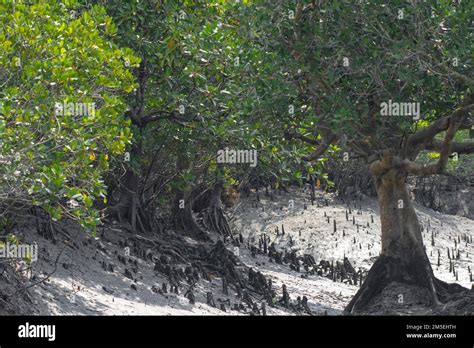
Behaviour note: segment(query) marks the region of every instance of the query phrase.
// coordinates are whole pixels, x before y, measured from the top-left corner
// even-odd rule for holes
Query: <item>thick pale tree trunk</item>
[[[382,233],[382,255],[389,257],[397,258],[409,261],[420,257],[426,261],[428,260],[424,249],[420,226],[409,196],[405,181],[407,174],[391,168],[384,176],[376,179],[376,186],[379,202]]]
[[[375,177],[376,188],[378,196],[382,231],[382,247],[381,254],[369,272],[366,280],[345,310],[351,312],[363,309],[389,284],[393,282],[419,286],[428,290],[431,295],[432,304],[439,305],[435,284],[436,280],[434,277],[432,268],[424,248],[421,231],[421,227],[414,209],[405,183],[406,173],[400,169],[390,168],[382,174]]]

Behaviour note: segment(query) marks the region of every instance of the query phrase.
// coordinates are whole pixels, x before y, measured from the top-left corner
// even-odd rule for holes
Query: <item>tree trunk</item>
[[[230,226],[224,213],[222,205],[221,197],[224,185],[222,180],[217,180],[212,189],[211,194],[209,200],[208,206],[203,212],[204,220],[207,228],[210,230],[225,236],[228,236],[233,239]]]
[[[424,248],[420,226],[406,187],[406,173],[398,169],[390,168],[378,176],[374,175],[380,210],[382,234],[382,253],[370,270],[364,283],[346,308],[346,311],[351,313],[366,308],[375,297],[382,292],[387,285],[394,282],[418,286],[428,290],[431,295],[431,305],[439,305],[436,287],[436,282],[431,265]]]
[[[177,188],[172,204],[172,218],[174,227],[179,231],[186,233],[188,235],[201,240],[208,240],[209,238],[206,233],[198,224],[195,220],[192,211],[193,204],[192,189],[190,187],[182,190]],[[179,152],[177,158],[177,169],[179,173],[190,168],[190,164],[189,160],[183,152]]]
[[[115,206],[118,219],[122,222],[125,218],[126,221],[131,223],[134,206],[134,197],[136,194],[138,187],[139,179],[136,173],[131,169],[127,168],[126,172],[121,181],[118,189],[120,193],[120,197],[119,200]]]
[[[128,164],[126,170],[116,189],[119,194],[119,198],[115,205],[108,208],[110,215],[116,215],[119,221],[129,223],[133,232],[141,231],[144,232],[148,226],[149,230],[153,225],[150,221],[143,221],[144,219],[151,220],[154,218],[147,215],[143,209],[140,194],[140,174],[135,172]],[[140,158],[142,154],[141,144],[135,144],[130,151],[130,158]]]

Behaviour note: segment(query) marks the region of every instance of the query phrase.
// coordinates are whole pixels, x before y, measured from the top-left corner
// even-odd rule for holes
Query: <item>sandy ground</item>
[[[206,292],[212,290],[218,308],[220,301],[229,300],[232,306],[239,301],[235,294],[224,295],[221,291],[221,280],[201,281],[196,285],[196,304],[190,305],[183,293],[162,295],[153,291],[153,285],[161,289],[161,284],[168,281],[163,276],[153,271],[154,263],[130,255],[130,259],[137,263],[125,265],[117,261],[117,255],[125,253],[118,241],[126,239],[127,233],[118,229],[108,228],[105,232],[105,238],[95,239],[71,225],[55,245],[31,233],[24,234],[27,242],[36,241],[40,247],[40,260],[33,264],[32,282],[38,281],[56,270],[45,282],[31,288],[34,300],[39,309],[39,314],[50,315],[238,315],[243,313],[229,310],[225,311],[206,305]],[[313,206],[309,200],[309,190],[293,189],[289,193],[275,194],[273,200],[261,193],[258,203],[254,192],[249,198],[243,198],[239,204],[231,210],[233,230],[256,243],[263,232],[270,237],[278,249],[296,250],[300,254],[311,254],[316,260],[341,261],[345,255],[355,268],[369,269],[380,250],[380,225],[376,200],[367,198],[351,202],[351,213],[346,221],[347,205],[330,194],[318,192]],[[471,289],[468,267],[473,268],[474,244],[462,241],[455,246],[456,241],[465,234],[472,238],[474,234],[474,222],[466,218],[441,214],[426,208],[415,206],[424,230],[423,237],[436,276],[448,282],[456,282]],[[288,266],[268,262],[268,257],[261,255],[252,257],[246,247],[235,248],[229,244],[228,249],[239,255],[243,262],[271,278],[280,295],[282,283],[286,285],[293,300],[298,296],[307,296],[310,309],[317,315],[339,315],[359,287],[315,275],[302,278],[300,273],[290,270]],[[458,281],[449,270],[447,248],[458,250],[461,258],[453,261],[458,272]],[[295,314],[281,307],[267,307],[267,315],[290,315]],[[283,224],[286,234],[277,236],[276,227],[280,230]],[[131,272],[132,280],[125,276],[125,269]],[[431,243],[432,230],[435,236],[433,247]],[[338,229],[334,234],[334,218]],[[438,249],[440,253],[440,266],[438,267]],[[59,258],[55,268],[55,262],[59,254]]]
[[[258,236],[264,233],[281,248],[296,250],[300,253],[312,255],[316,260],[341,261],[345,255],[354,267],[370,268],[380,251],[380,223],[377,200],[365,197],[361,200],[350,201],[351,213],[346,221],[347,202],[343,203],[332,194],[317,192],[316,201],[311,205],[308,190],[301,189],[275,196],[273,201],[264,195],[260,194],[260,201],[256,202],[255,195],[241,202],[236,211],[237,218],[235,224],[239,231],[243,231],[243,235],[258,240]],[[474,222],[468,218],[440,213],[415,204],[415,209],[424,230],[423,237],[427,252],[437,277],[448,282],[456,282],[470,289],[471,285],[467,266],[473,267],[474,244],[462,241],[462,235],[474,236]],[[458,273],[458,282],[449,270],[449,262],[447,248],[460,252],[460,260],[452,260]],[[283,224],[286,233],[282,237],[280,228]],[[432,232],[434,232],[434,246],[431,245]],[[439,249],[440,253],[440,267],[437,266]],[[334,234],[334,220],[338,231]],[[278,226],[280,237],[274,231]],[[461,242],[455,246],[455,241],[460,238]],[[259,208],[254,208],[255,203]]]

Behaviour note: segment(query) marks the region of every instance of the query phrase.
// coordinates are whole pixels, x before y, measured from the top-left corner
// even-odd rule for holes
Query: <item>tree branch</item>
[[[461,125],[464,122],[465,112],[461,112],[458,108],[449,118],[448,125],[445,136],[444,141],[433,141],[433,146],[436,146],[440,155],[439,159],[436,163],[428,165],[418,163],[408,159],[403,159],[397,156],[393,156],[392,151],[386,151],[381,160],[375,161],[370,168],[371,173],[376,177],[382,176],[392,169],[402,170],[404,172],[419,176],[424,176],[443,173],[445,169],[449,156],[454,149],[461,150],[465,148],[466,151],[472,151],[471,144],[467,144],[453,143],[454,136]]]
[[[408,158],[414,160],[420,151],[425,147],[427,143],[431,142],[437,134],[447,130],[452,119],[456,119],[463,118],[469,114],[470,112],[474,110],[474,98],[472,94],[467,98],[466,98],[462,106],[454,111],[451,115],[441,118],[437,120],[429,126],[410,136],[407,143],[407,148],[410,149],[408,156]],[[462,129],[468,128],[468,123],[464,124],[464,118],[459,125]]]
[[[457,111],[460,109],[457,109],[450,118],[448,127],[444,140],[440,145],[439,151],[440,155],[438,162],[430,165],[424,165],[417,163],[413,161],[407,160],[397,161],[400,163],[395,163],[395,166],[401,166],[407,173],[422,176],[430,175],[435,174],[439,174],[443,172],[445,168],[450,154],[451,154],[452,150],[451,148],[453,139],[463,120],[465,113]]]
[[[320,145],[320,141],[315,139],[312,139],[306,136],[305,136],[293,131],[285,130],[284,134],[285,138],[289,140],[292,139],[298,139],[302,141],[315,146],[319,146]]]
[[[143,125],[160,120],[167,119],[177,119],[177,114],[175,111],[171,112],[166,112],[155,110],[150,112],[146,115],[141,118],[141,122]]]
[[[451,145],[451,153],[466,154],[474,153],[474,142],[462,143],[457,142],[453,142]],[[443,141],[436,139],[432,139],[434,140],[430,142],[425,145],[425,150],[426,150],[438,152],[442,151]]]
[[[303,157],[303,160],[308,161],[312,161],[316,160],[323,154],[324,154],[331,144],[335,142],[339,138],[332,132],[322,137],[322,141],[315,151],[309,155]]]

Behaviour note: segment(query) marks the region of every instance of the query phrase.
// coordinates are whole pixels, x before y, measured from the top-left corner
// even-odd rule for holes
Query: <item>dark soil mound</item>
[[[356,312],[353,314],[360,315],[474,315],[474,291],[459,287],[463,290],[452,294],[438,307],[431,306],[429,292],[425,289],[417,286],[404,284],[396,282],[392,282],[378,295],[374,297],[364,311]]]

